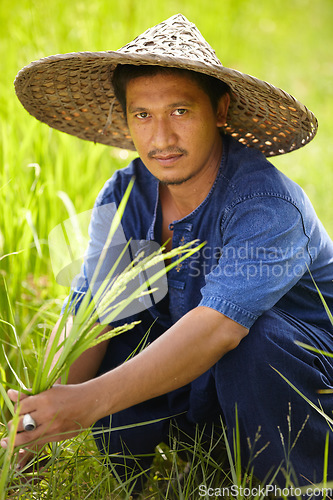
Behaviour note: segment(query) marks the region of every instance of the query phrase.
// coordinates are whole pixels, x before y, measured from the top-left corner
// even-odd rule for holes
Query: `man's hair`
[[[198,85],[208,96],[211,102],[213,110],[216,112],[220,98],[225,94],[230,92],[229,86],[225,83],[215,78],[205,74],[185,69],[152,65],[134,65],[127,64],[123,65],[118,65],[115,70],[112,77],[112,82],[116,98],[118,99],[122,107],[125,116],[126,118],[126,92],[127,84],[133,79],[141,77],[151,77],[159,74],[172,75],[174,74],[188,77]]]

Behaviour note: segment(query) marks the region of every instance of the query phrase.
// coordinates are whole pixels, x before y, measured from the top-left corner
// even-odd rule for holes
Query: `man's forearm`
[[[103,393],[103,398],[98,396],[101,406],[100,411],[102,416],[120,411],[133,405],[176,389],[192,381],[211,367],[225,354],[237,346],[248,330],[216,311],[203,307],[199,307],[187,314],[152,344],[139,354],[119,367],[86,384],[86,390],[96,395]]]

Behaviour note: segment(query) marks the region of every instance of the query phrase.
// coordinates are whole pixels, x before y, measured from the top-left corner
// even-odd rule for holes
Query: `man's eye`
[[[174,113],[176,116],[180,116],[184,115],[187,111],[186,109],[180,108],[178,110],[177,108],[174,112]]]
[[[141,112],[137,114],[136,113],[136,117],[140,119],[144,119],[148,117],[149,116],[147,112]]]

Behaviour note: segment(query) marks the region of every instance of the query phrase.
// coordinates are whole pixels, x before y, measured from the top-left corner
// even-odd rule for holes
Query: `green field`
[[[81,51],[95,51],[119,48],[149,27],[179,12],[195,23],[216,51],[223,64],[270,82],[292,94],[314,112],[319,122],[318,134],[305,148],[281,157],[272,158],[272,162],[305,189],[329,234],[333,237],[333,149],[331,117],[333,110],[333,0],[259,0],[255,2],[247,0],[171,0],[167,1],[119,0],[108,1],[66,0],[2,0],[0,12],[0,43],[1,65],[0,92],[0,210],[0,338],[9,360],[21,375],[23,365],[17,349],[13,327],[22,344],[21,348],[31,373],[34,369],[34,353],[58,316],[62,301],[69,291],[56,283],[51,267],[47,240],[49,231],[74,212],[80,213],[91,208],[100,189],[115,169],[126,165],[134,154],[83,141],[48,128],[27,114],[15,96],[13,82],[18,70],[32,61],[51,54]],[[70,467],[61,461],[59,476],[53,475],[54,484],[43,489],[43,496],[32,496],[30,489],[25,498],[88,498],[88,493],[67,494],[70,468],[74,477],[87,483],[87,492],[92,490],[93,474],[102,484],[103,469],[98,465],[93,473],[83,466],[78,473],[75,468],[75,458]],[[94,452],[93,447],[72,445],[78,463]],[[13,382],[13,377],[1,347],[0,354],[1,377]],[[63,482],[67,484],[61,497],[58,487]],[[103,498],[100,492],[90,494],[89,498]]]

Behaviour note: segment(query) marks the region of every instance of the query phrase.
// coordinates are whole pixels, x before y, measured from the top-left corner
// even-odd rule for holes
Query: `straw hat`
[[[111,80],[114,69],[118,64],[155,65],[182,68],[207,74],[223,81],[229,85],[232,91],[230,107],[224,132],[231,135],[246,146],[258,148],[267,156],[283,154],[301,147],[313,139],[317,130],[317,121],[312,112],[290,95],[270,84],[235,70],[223,66],[194,24],[190,23],[183,15],[178,14],[150,29],[122,48],[116,51],[70,53],[46,57],[30,64],[22,69],[18,74],[15,81],[15,87],[18,98],[29,113],[50,126],[83,139],[131,150],[135,149],[119,102],[115,98]]]

